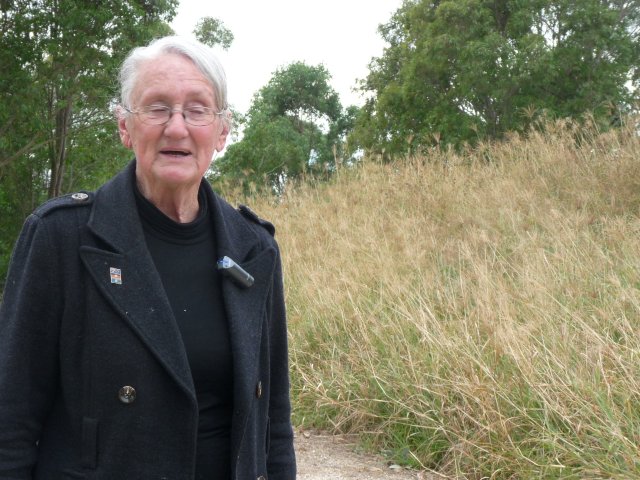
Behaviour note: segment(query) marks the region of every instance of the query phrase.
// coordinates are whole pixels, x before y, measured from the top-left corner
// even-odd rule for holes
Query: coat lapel
[[[135,165],[132,163],[97,192],[88,227],[102,242],[89,242],[80,248],[80,256],[100,291],[180,386],[185,390],[195,403],[195,392],[188,362],[180,334],[162,284],[146,245],[134,198],[133,187]],[[120,276],[120,283],[112,281],[113,267]]]
[[[100,240],[88,242],[80,250],[81,258],[101,292],[178,384],[187,392],[195,403],[195,391],[184,346],[161,281],[147,248],[137,211],[133,189],[136,165],[133,161],[126,169],[98,190],[87,228]],[[209,184],[205,182],[215,232],[219,258],[226,255],[233,259],[254,277],[254,284],[246,289],[225,276],[221,278],[223,298],[228,319],[234,370],[234,399],[236,412],[245,419],[256,387],[262,331],[266,313],[267,297],[271,287],[277,254],[273,247],[263,247],[257,234],[240,214],[214,194]],[[112,267],[119,270],[121,283],[112,283]]]
[[[223,297],[228,320],[234,368],[234,400],[236,412],[241,414],[247,412],[256,388],[263,323],[265,320],[267,299],[271,286],[276,260],[276,252],[273,247],[263,248],[256,232],[249,227],[246,219],[220,199],[207,187],[214,223],[219,257],[228,256],[254,277],[254,284],[248,288],[239,285],[229,278],[223,276],[221,280]]]

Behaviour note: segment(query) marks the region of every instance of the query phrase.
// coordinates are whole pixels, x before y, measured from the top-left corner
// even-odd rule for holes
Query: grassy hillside
[[[628,130],[604,134],[559,122],[526,139],[514,138],[502,145],[483,145],[466,154],[438,153],[383,166],[371,160],[352,171],[343,171],[331,185],[291,187],[281,202],[251,201],[256,210],[276,223],[283,255],[290,326],[294,419],[298,425],[361,433],[364,443],[389,452],[395,460],[441,472],[453,478],[529,479],[534,478],[640,478],[640,140]]]

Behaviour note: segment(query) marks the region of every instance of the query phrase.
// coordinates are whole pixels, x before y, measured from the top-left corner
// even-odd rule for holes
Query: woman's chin
[[[163,166],[157,171],[155,176],[158,183],[173,187],[188,186],[195,183],[199,184],[200,181],[203,175],[193,164],[173,164]]]

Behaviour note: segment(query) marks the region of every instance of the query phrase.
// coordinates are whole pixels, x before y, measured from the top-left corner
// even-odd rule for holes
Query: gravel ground
[[[298,469],[297,480],[304,480],[435,480],[444,480],[444,477],[425,472],[419,472],[402,468],[396,465],[390,465],[383,457],[359,452],[356,448],[356,440],[355,436],[337,435],[329,435],[305,431],[296,433],[295,442]]]

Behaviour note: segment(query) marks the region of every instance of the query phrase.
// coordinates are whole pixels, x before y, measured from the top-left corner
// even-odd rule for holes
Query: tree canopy
[[[417,145],[459,144],[486,137],[498,138],[507,131],[524,129],[531,120],[532,112],[545,112],[550,115],[575,118],[589,111],[607,122],[621,110],[628,109],[634,101],[634,88],[638,87],[640,0],[405,0],[403,6],[379,30],[387,44],[382,56],[371,61],[369,74],[361,86],[370,99],[363,110],[354,138],[368,149],[403,152]]]
[[[229,146],[223,157],[215,163],[223,178],[239,180],[245,187],[251,185],[278,189],[285,177],[294,178],[306,172],[319,174],[334,168],[336,149],[349,126],[350,110],[343,112],[338,95],[330,85],[330,75],[324,66],[310,66],[302,62],[296,62],[276,71],[270,81],[255,96],[246,118],[241,121],[243,132],[242,140]]]
[[[227,28],[226,28],[221,20],[211,17],[204,17],[198,21],[194,30],[194,34],[199,41],[207,45],[212,46],[220,45],[225,50],[229,49],[234,39],[233,33]]]
[[[94,188],[126,161],[127,155],[120,147],[111,110],[116,96],[117,70],[124,56],[132,47],[145,43],[152,38],[170,32],[168,23],[174,15],[178,0],[102,0],[89,2],[85,0],[15,0],[0,2],[0,94],[3,100],[0,106],[0,237],[8,240],[0,246],[0,278],[4,277],[9,250],[25,216],[45,199],[76,188]]]

